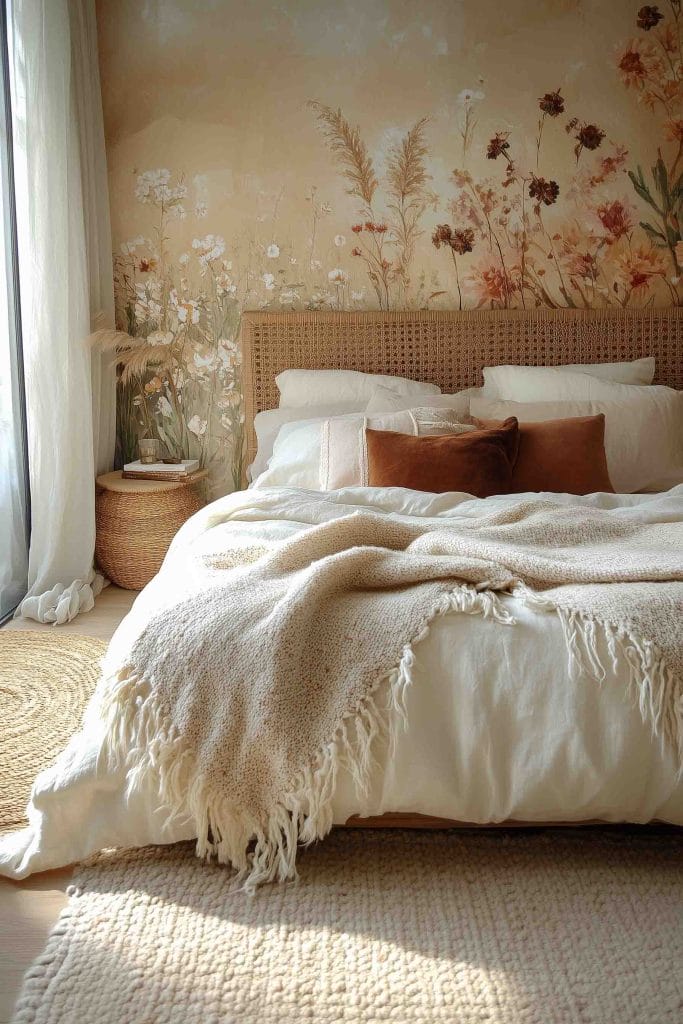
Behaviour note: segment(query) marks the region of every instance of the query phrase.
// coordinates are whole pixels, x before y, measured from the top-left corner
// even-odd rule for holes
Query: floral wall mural
[[[416,7],[399,0],[298,0],[287,4],[258,0],[245,8],[231,0],[121,0],[99,3],[98,12],[115,252],[118,326],[131,336],[120,354],[119,459],[132,457],[139,435],[158,436],[170,452],[198,458],[209,467],[215,495],[238,486],[241,472],[240,315],[245,308],[505,308],[676,305],[683,304],[683,16],[681,0],[645,5],[629,0],[498,0],[427,0]]]

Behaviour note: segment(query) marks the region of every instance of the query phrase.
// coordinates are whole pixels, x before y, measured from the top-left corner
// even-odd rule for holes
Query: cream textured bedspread
[[[113,779],[125,763],[130,791],[158,792],[174,820],[191,824],[203,854],[212,853],[248,873],[250,883],[292,875],[297,841],[324,835],[331,825],[338,771],[349,773],[361,795],[373,789],[373,756],[384,727],[395,741],[405,687],[414,680],[415,644],[425,640],[430,621],[449,612],[481,613],[499,628],[516,629],[504,591],[514,590],[522,606],[556,611],[566,637],[559,664],[571,654],[578,670],[603,679],[625,665],[624,704],[633,686],[648,724],[680,758],[681,714],[680,663],[682,593],[681,522],[683,487],[663,496],[622,499],[611,496],[576,499],[540,497],[476,500],[401,491],[275,492],[232,496],[196,517],[177,538],[154,589],[154,603],[144,594],[115,638],[105,666],[106,680],[90,710],[90,724],[105,722],[103,747]],[[10,870],[21,870],[15,845]],[[461,679],[461,688],[477,686],[477,679]],[[179,599],[178,573],[187,593]],[[226,520],[242,527],[225,530]]]

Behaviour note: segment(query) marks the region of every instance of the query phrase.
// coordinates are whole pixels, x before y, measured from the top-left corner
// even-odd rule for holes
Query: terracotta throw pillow
[[[519,451],[512,475],[511,493],[543,491],[581,495],[599,492],[615,493],[609,477],[604,443],[605,425],[604,413],[592,416],[519,423]],[[500,421],[472,418],[478,427],[491,428],[500,425]]]
[[[386,431],[366,429],[368,468],[368,482],[370,486],[398,486],[433,493],[461,491],[483,498],[494,494],[509,493],[519,441],[518,422],[512,417],[494,428],[478,430],[465,434],[417,436]]]

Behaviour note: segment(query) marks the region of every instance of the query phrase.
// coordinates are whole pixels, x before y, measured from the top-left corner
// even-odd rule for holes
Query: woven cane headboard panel
[[[274,378],[285,368],[348,369],[396,375],[437,384],[446,394],[481,383],[481,370],[486,365],[513,364],[544,365],[628,360],[654,354],[657,365],[655,382],[683,390],[683,308],[637,310],[579,310],[362,312],[245,312],[242,321],[243,381],[245,400],[247,463],[252,461],[257,445],[252,421],[257,412],[278,406],[279,396]]]

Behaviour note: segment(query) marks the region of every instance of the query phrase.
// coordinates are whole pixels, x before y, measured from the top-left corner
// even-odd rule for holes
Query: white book
[[[177,474],[181,473],[188,474],[192,473],[199,468],[199,460],[195,459],[184,460],[180,463],[172,464],[159,462],[143,464],[140,460],[124,465],[124,471],[130,473],[162,473]]]

